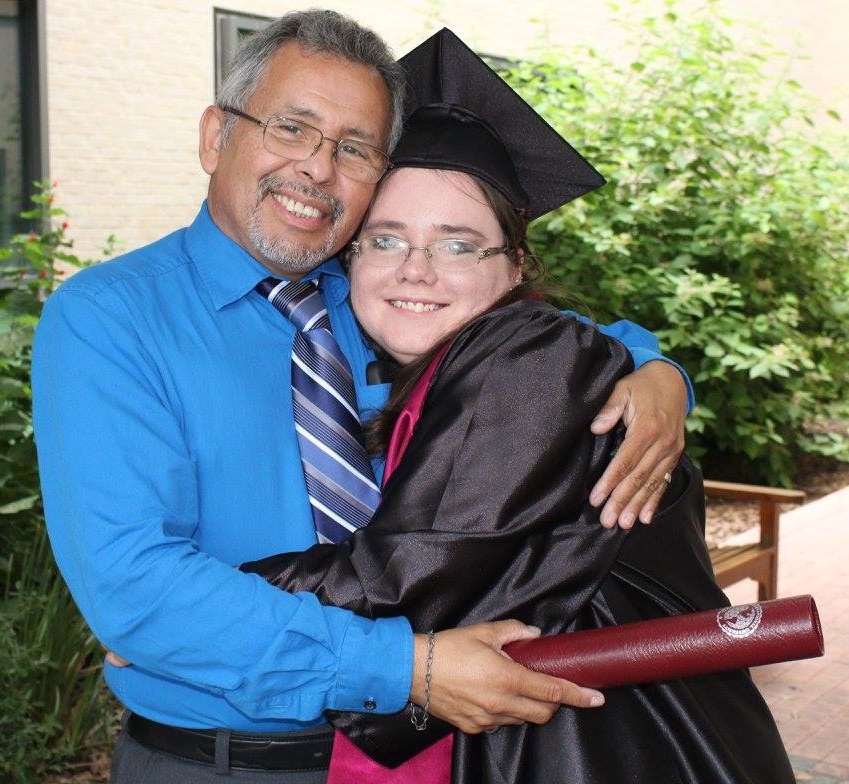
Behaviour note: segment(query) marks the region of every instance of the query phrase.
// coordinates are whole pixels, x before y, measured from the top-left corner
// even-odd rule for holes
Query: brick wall
[[[49,173],[59,183],[58,203],[69,212],[76,251],[84,256],[96,256],[107,234],[114,232],[129,250],[191,221],[206,190],[206,178],[197,161],[197,130],[200,113],[213,100],[214,60],[213,3],[206,0],[67,0],[46,4]],[[352,11],[349,3],[329,1],[322,4],[351,14],[383,34],[399,55],[445,24],[480,51],[508,56],[526,54],[543,38],[567,46],[592,42],[604,51],[615,51],[621,42],[606,23],[604,3],[564,3],[560,0],[456,0],[452,3],[430,0],[403,3],[374,0]],[[726,0],[736,11],[763,21],[781,49],[807,51],[813,58],[794,62],[794,73],[808,89],[847,105],[845,79],[849,55],[837,36],[849,24],[849,5],[842,0],[748,0],[742,3]],[[288,9],[316,5],[308,0],[282,4],[268,0],[229,0],[226,10],[272,17]]]

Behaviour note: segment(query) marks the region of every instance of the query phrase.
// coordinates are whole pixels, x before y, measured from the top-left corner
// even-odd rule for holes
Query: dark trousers
[[[138,743],[122,729],[116,743],[109,784],[221,784],[225,781],[244,784],[326,784],[327,770],[309,771],[283,771],[239,770],[229,769],[226,759],[219,759],[216,766],[184,760],[149,748]]]

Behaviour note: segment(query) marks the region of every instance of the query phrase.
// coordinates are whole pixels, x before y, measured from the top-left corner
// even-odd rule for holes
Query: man
[[[286,594],[232,567],[276,551],[306,549],[317,537],[293,421],[288,369],[295,328],[253,289],[264,277],[319,279],[334,335],[350,363],[362,412],[382,404],[386,386],[366,384],[365,366],[373,359],[347,304],[347,281],[335,255],[351,237],[372,196],[384,152],[391,149],[400,129],[401,75],[379,37],[331,11],[289,14],[249,43],[237,58],[216,105],[205,110],[200,127],[200,161],[210,178],[209,196],[193,225],[134,253],[76,274],[47,302],[36,338],[33,363],[34,416],[46,515],[56,559],[82,612],[103,644],[133,662],[132,668],[106,667],[107,682],[130,713],[115,754],[113,781],[202,782],[235,769],[241,781],[324,781],[331,737],[322,716],[325,709],[396,712],[414,698],[434,714],[470,732],[506,723],[546,721],[560,704],[597,705],[601,695],[521,669],[497,653],[505,642],[537,633],[515,622],[492,623],[441,632],[435,638],[413,633],[404,618],[366,620],[339,608],[322,606],[312,594]],[[600,490],[603,497],[616,487],[611,523],[624,508],[649,514],[678,455],[680,432],[649,447],[644,436],[624,447]],[[287,133],[317,136],[315,150],[283,158],[267,128],[285,116]],[[647,398],[658,401],[657,386],[678,377],[666,416],[680,421],[685,407],[679,371],[656,361]],[[608,411],[611,421],[625,405],[628,387]],[[349,159],[363,153],[374,158],[364,170]],[[649,436],[659,416],[636,409],[632,417],[652,419]],[[619,482],[629,463],[637,466],[636,476]]]

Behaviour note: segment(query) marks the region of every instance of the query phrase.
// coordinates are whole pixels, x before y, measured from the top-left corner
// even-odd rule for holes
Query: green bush
[[[635,56],[627,65],[609,62],[593,51],[549,55],[543,62],[519,64],[504,74],[608,179],[608,186],[535,222],[531,235],[556,278],[591,304],[599,321],[625,316],[657,332],[666,353],[683,363],[695,383],[698,405],[689,420],[689,448],[715,477],[724,470],[754,480],[790,484],[798,456],[806,451],[849,460],[845,390],[849,384],[849,342],[846,337],[849,314],[849,171],[845,128],[827,143],[825,130],[813,135],[815,106],[796,83],[768,76],[767,61],[778,57],[749,30],[722,17],[719,2],[710,2],[679,16],[669,1],[665,13],[629,27]],[[843,422],[844,430],[823,425]]]
[[[8,740],[0,749],[0,780],[16,784],[35,784],[43,781],[45,772],[87,765],[86,754],[111,739],[117,712],[100,676],[103,652],[80,615],[53,561],[43,527],[23,559],[21,580],[0,595],[0,734]]]
[[[35,208],[20,216],[44,228],[39,232],[15,236],[0,252],[0,444],[0,689],[0,780],[22,784],[41,782],[47,770],[69,766],[94,746],[107,742],[114,711],[100,677],[103,652],[80,616],[56,568],[48,545],[42,510],[31,416],[30,364],[33,332],[45,297],[64,270],[87,264],[72,254],[63,211],[53,206],[51,187],[41,183],[41,192],[33,198]],[[111,252],[111,239],[105,253]]]

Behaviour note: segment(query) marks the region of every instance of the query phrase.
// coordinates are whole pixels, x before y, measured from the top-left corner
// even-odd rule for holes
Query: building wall
[[[214,4],[205,0],[65,0],[46,3],[46,32],[49,174],[58,184],[57,203],[69,212],[76,252],[89,258],[97,255],[107,234],[115,233],[128,250],[191,221],[206,190],[206,178],[197,162],[197,126],[202,110],[214,100]],[[399,56],[445,24],[479,51],[507,56],[524,56],[542,41],[555,41],[565,47],[590,43],[609,54],[621,50],[622,38],[608,23],[606,4],[555,0],[452,0],[416,0],[404,3],[375,0],[352,11],[347,3],[330,0],[322,4],[350,14],[382,33]],[[759,22],[779,49],[808,56],[791,59],[787,71],[807,88],[849,117],[849,53],[840,33],[849,26],[849,3],[839,0],[726,0],[719,4]],[[272,17],[292,8],[308,8],[317,3],[295,0],[283,6],[271,0],[227,0],[226,10]]]

